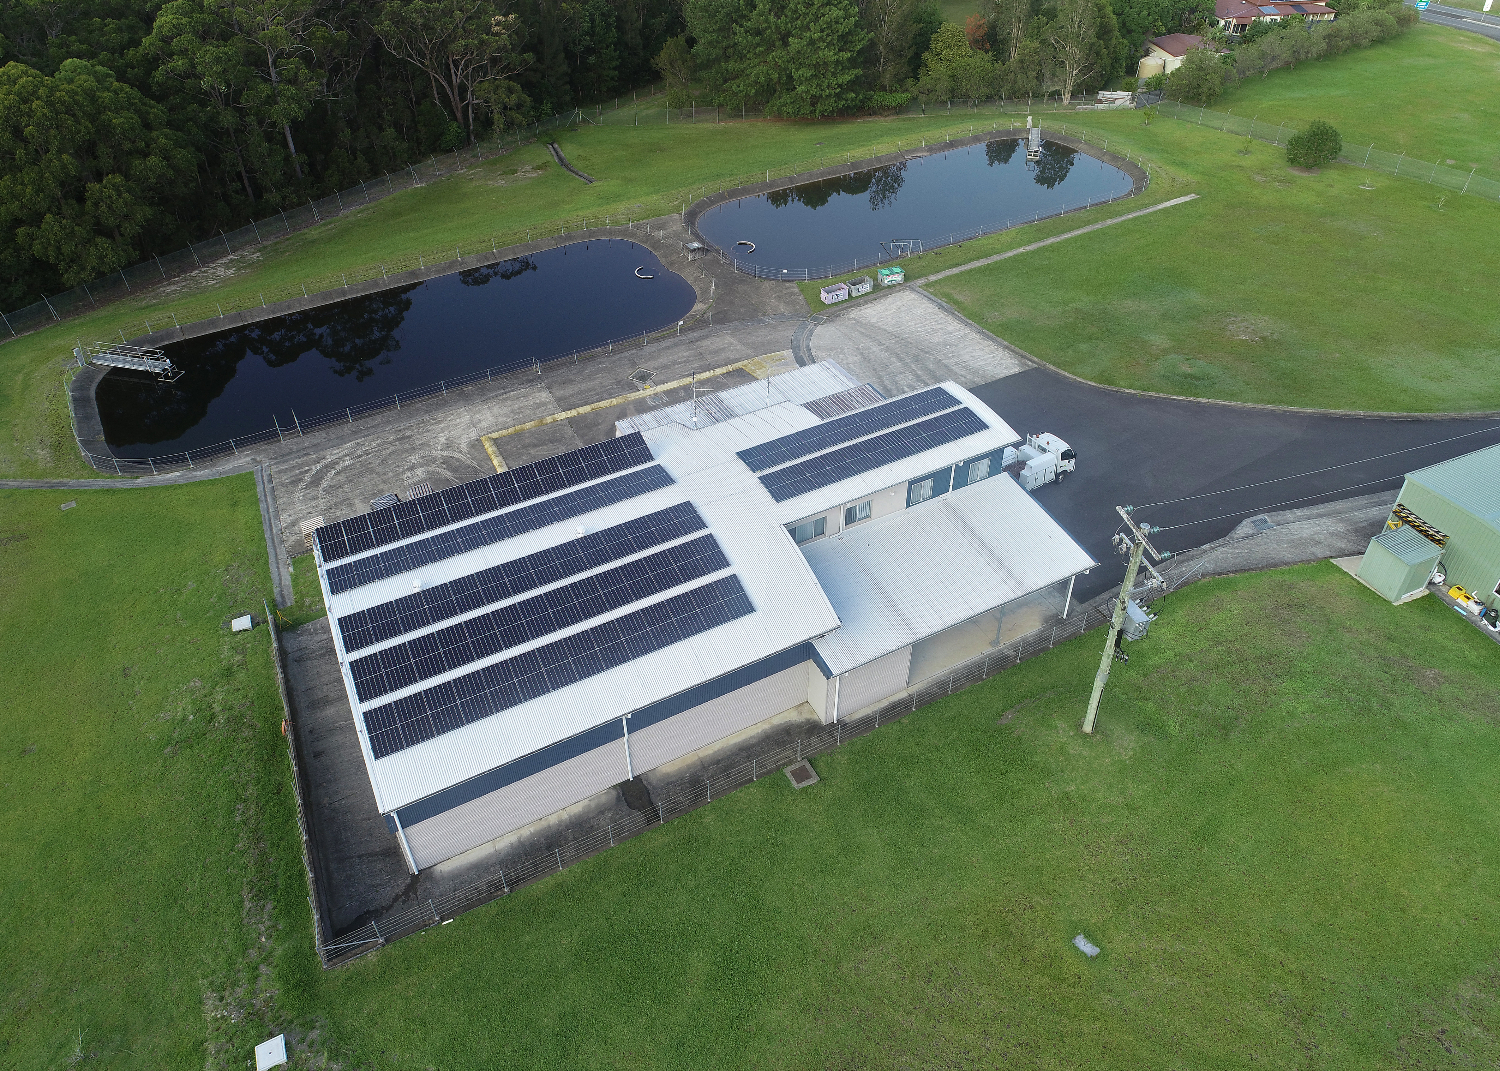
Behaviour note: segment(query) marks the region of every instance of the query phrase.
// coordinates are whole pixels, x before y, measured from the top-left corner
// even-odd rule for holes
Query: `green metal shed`
[[[1394,603],[1424,589],[1443,552],[1442,548],[1427,539],[1410,526],[1404,525],[1395,529],[1388,529],[1371,540],[1358,569],[1359,578]]]
[[[1360,566],[1360,576],[1382,591],[1387,590],[1365,576],[1366,561],[1377,574],[1383,569],[1370,556],[1392,553],[1386,545],[1375,551],[1380,539],[1391,532],[1412,528],[1428,542],[1442,548],[1441,565],[1449,584],[1460,585],[1489,607],[1500,607],[1500,444],[1409,473],[1384,533],[1373,542]]]

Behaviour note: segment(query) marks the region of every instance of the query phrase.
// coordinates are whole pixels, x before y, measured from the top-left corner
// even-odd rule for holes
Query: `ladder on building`
[[[1033,127],[1031,117],[1028,116],[1027,123],[1028,131],[1026,157],[1027,161],[1038,161],[1041,155],[1042,133],[1039,125]]]
[[[153,374],[162,382],[173,382],[182,375],[182,370],[175,367],[162,350],[135,347],[120,343],[94,343],[84,347],[76,348],[74,352],[80,364],[92,364],[106,367],[145,372]]]

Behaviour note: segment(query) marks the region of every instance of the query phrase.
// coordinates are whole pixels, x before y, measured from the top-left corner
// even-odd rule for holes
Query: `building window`
[[[909,505],[915,505],[929,500],[933,497],[934,481],[933,477],[910,483],[909,498]]]
[[[823,536],[826,532],[826,517],[821,517],[796,525],[787,527],[797,545],[801,545]]]
[[[852,506],[846,507],[844,513],[844,525],[847,527],[869,519],[871,515],[871,502],[867,501]]]
[[[987,479],[990,474],[991,459],[988,457],[969,463],[966,483],[971,484]]]
[[[1494,592],[1496,596],[1500,596],[1500,582],[1497,582]]]

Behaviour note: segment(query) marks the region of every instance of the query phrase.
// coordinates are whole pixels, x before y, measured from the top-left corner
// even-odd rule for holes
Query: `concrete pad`
[[[833,317],[815,329],[809,346],[816,360],[834,360],[890,398],[949,379],[966,388],[988,383],[1032,367],[1030,362],[916,289],[898,290]]]

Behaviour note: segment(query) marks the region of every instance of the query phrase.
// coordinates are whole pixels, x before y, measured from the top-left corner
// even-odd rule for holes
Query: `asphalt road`
[[[1433,4],[1419,13],[1422,21],[1480,34],[1495,40],[1500,40],[1500,22],[1493,14],[1487,18],[1478,13],[1444,5]]]
[[[1216,492],[1204,498],[1138,510],[1139,519],[1165,529],[1154,541],[1159,550],[1186,550],[1222,537],[1247,517],[1277,508],[1292,508],[1388,490],[1393,502],[1406,472],[1500,442],[1500,420],[1363,418],[1259,409],[1131,395],[1083,384],[1042,367],[1021,372],[971,389],[1020,433],[1051,431],[1066,440],[1078,453],[1078,469],[1062,483],[1038,488],[1034,498],[1103,565],[1077,581],[1074,597],[1086,600],[1120,583],[1124,564],[1109,544],[1120,523],[1115,505],[1138,506]],[[1302,474],[1352,462],[1363,462],[1312,475]]]

